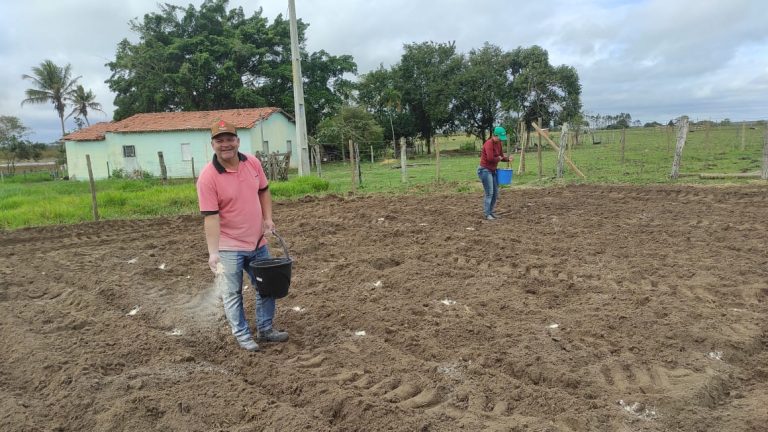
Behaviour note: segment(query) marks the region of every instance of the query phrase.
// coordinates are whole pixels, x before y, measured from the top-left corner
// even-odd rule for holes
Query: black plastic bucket
[[[253,272],[255,280],[253,282],[257,291],[261,297],[267,297],[280,298],[285,297],[288,293],[290,285],[292,269],[292,260],[289,255],[288,250],[282,238],[273,231],[273,234],[277,237],[283,248],[284,252],[284,257],[276,257],[257,259],[249,264]],[[261,242],[261,237],[257,244]]]

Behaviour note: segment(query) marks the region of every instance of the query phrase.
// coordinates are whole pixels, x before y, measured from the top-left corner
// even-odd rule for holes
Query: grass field
[[[637,184],[669,183],[675,145],[675,131],[671,129],[633,128],[626,131],[623,165],[620,141],[621,131],[600,131],[595,134],[602,144],[593,144],[590,136],[581,136],[582,143],[570,149],[566,153],[587,178],[580,178],[566,166],[564,179],[555,179],[557,155],[544,140],[540,175],[536,149],[529,149],[525,155],[526,167],[524,174],[519,172],[520,154],[516,154],[512,166],[515,171],[512,187],[576,183]],[[371,163],[369,154],[361,147],[362,182],[355,192],[362,194],[377,193],[419,193],[439,191],[466,192],[479,190],[476,172],[480,142],[464,136],[438,138],[441,149],[440,166],[440,182],[436,182],[436,160],[434,154],[417,156],[408,160],[408,182],[402,183],[398,159],[380,158]],[[32,226],[92,221],[91,196],[88,182],[52,181],[48,172],[7,177],[0,182],[0,228],[9,229]],[[111,179],[96,182],[98,210],[102,219],[121,219],[195,213],[198,209],[195,188],[191,180],[175,180],[164,184],[157,179],[137,180]],[[681,165],[681,173],[739,173],[756,172],[761,169],[764,134],[764,126],[744,129],[742,150],[742,128],[734,126],[708,129],[692,130],[688,135]],[[348,194],[352,188],[352,171],[349,163],[336,162],[322,165],[322,179],[315,176],[298,178],[294,172],[288,182],[272,182],[271,190],[276,200],[297,198],[309,194]],[[743,183],[753,181],[748,179],[702,180],[697,177],[683,177],[673,182],[698,183]],[[553,133],[552,139],[559,144],[559,134]]]

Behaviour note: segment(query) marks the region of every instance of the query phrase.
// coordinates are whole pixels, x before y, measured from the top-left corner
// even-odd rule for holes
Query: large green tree
[[[4,146],[14,137],[21,139],[29,133],[29,129],[25,126],[23,124],[19,118],[12,116],[0,116],[0,147]]]
[[[160,11],[145,14],[142,21],[130,21],[131,29],[140,36],[137,44],[124,40],[118,44],[115,60],[107,64],[113,74],[106,82],[115,94],[115,120],[143,112],[190,111],[269,106],[276,106],[292,114],[294,110],[289,22],[280,15],[270,24],[260,9],[248,18],[240,7],[228,11],[228,0],[205,0],[198,10],[192,4],[185,8],[168,4],[160,5]],[[298,21],[298,38],[302,48],[302,65],[307,106],[306,113],[310,134],[322,116],[335,112],[348,95],[350,84],[343,75],[357,71],[351,56],[333,56],[323,51],[309,54],[303,48],[307,24]]]
[[[512,101],[508,108],[519,113],[522,120],[529,125],[541,117],[544,125],[552,123],[558,124],[576,119],[581,111],[581,88],[577,72],[573,67],[565,65],[554,66],[549,63],[548,51],[536,45],[527,48],[519,47],[511,52],[512,66],[510,73],[512,80]]]
[[[67,104],[67,98],[77,84],[80,76],[72,78],[71,66],[68,64],[63,67],[56,65],[52,60],[44,60],[39,66],[33,67],[31,75],[23,74],[22,78],[31,81],[35,88],[25,90],[26,99],[21,102],[22,105],[29,103],[34,104],[41,104],[52,103],[60,119],[62,135],[65,136],[64,117]]]
[[[357,67],[351,55],[333,56],[324,51],[324,49],[309,55],[302,63],[302,73],[304,77],[304,87],[305,103],[308,108],[306,114],[308,133],[313,136],[316,132],[316,127],[323,118],[337,114],[345,103],[350,101],[355,85],[343,75],[349,72],[357,72]]]
[[[491,133],[493,127],[499,123],[512,103],[512,84],[511,80],[512,56],[496,46],[486,43],[481,49],[471,49],[468,55],[464,56],[460,72],[456,78],[456,90],[453,111],[460,127],[484,141]]]
[[[88,119],[88,110],[104,112],[100,103],[96,102],[96,97],[92,90],[88,90],[86,91],[82,85],[79,85],[67,95],[67,99],[73,106],[73,111],[66,117],[68,118],[74,115],[76,118],[81,116],[89,127],[90,123]]]
[[[385,69],[381,64],[379,68],[361,76],[357,86],[357,98],[360,104],[370,112],[381,126],[388,131],[388,137],[393,143],[393,150],[396,150],[396,143],[400,137],[413,137],[416,133],[415,126],[407,106],[403,106],[403,98],[395,71],[391,69]]]
[[[383,128],[378,124],[373,116],[361,107],[343,106],[336,115],[322,120],[318,126],[316,137],[319,142],[326,144],[331,144],[338,145],[343,152],[348,144],[348,140],[353,140],[359,143],[377,143],[382,141],[383,137]]]
[[[518,120],[523,118],[528,124],[540,117],[546,122],[579,121],[581,88],[575,68],[563,65],[555,67],[549,63],[548,53],[540,47],[518,48],[509,53],[489,43],[466,54],[457,53],[454,44],[427,42],[406,45],[400,62],[388,70],[382,66],[362,76],[358,85],[358,101],[372,113],[384,128],[388,126],[393,135],[410,137],[419,136],[428,141],[436,131],[450,131],[461,129],[484,140],[495,125],[502,124],[514,130]],[[408,128],[409,123],[416,131]]]
[[[406,44],[400,62],[395,68],[399,90],[402,96],[402,103],[407,106],[417,126],[420,136],[427,142],[427,152],[431,152],[431,138],[437,130],[451,130],[455,124],[455,120],[451,112],[451,107],[456,91],[455,78],[461,68],[462,60],[456,51],[455,43],[445,43],[425,42],[416,44]]]
[[[0,116],[0,154],[7,164],[7,171],[12,175],[15,171],[15,164],[17,160],[23,160],[28,159],[39,160],[45,145],[37,143],[31,143],[26,137],[30,131],[17,117],[9,116]]]

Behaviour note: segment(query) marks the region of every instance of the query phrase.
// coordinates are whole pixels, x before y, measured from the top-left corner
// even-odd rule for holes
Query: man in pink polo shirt
[[[258,243],[263,233],[272,231],[276,228],[272,218],[272,202],[267,179],[260,162],[255,156],[242,154],[238,151],[240,143],[236,127],[222,119],[211,126],[211,144],[215,154],[211,162],[204,167],[197,182],[197,188],[200,210],[204,217],[204,228],[209,256],[208,265],[222,282],[222,297],[225,313],[237,341],[242,348],[251,351],[258,351],[259,347],[254,339],[245,316],[242,291],[243,271],[247,272],[254,286],[254,275],[249,265],[254,259],[270,257],[265,240]],[[285,342],[288,338],[288,333],[274,329],[272,325],[276,307],[275,298],[262,296],[254,289],[256,296],[256,326],[259,342]]]

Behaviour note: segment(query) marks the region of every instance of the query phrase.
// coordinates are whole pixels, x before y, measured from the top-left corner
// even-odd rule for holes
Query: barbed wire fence
[[[618,129],[581,130],[577,143],[572,133],[569,139],[569,152],[575,162],[591,166],[589,176],[594,179],[607,178],[645,179],[670,177],[676,147],[679,122],[672,125]],[[738,122],[718,121],[695,121],[688,118],[688,127],[680,162],[680,177],[718,178],[717,174],[742,174],[746,177],[758,175],[762,165],[762,154],[765,147],[766,120]],[[585,148],[600,149],[599,151],[578,151]],[[554,131],[553,136],[559,136],[559,131]]]

